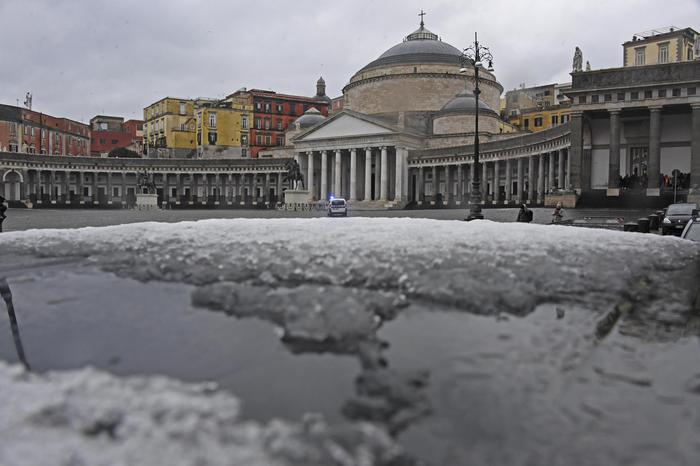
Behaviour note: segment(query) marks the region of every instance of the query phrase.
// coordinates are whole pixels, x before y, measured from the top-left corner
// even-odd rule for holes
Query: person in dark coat
[[[2,224],[6,217],[5,213],[7,209],[7,207],[5,204],[5,198],[1,196],[0,197],[0,232],[2,232]]]
[[[526,204],[521,204],[520,210],[519,210],[516,222],[522,222],[527,223],[531,222],[533,218],[533,214],[531,210],[527,208]]]

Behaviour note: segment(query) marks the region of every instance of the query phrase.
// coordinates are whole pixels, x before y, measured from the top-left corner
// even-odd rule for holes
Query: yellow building
[[[230,97],[220,101],[213,100],[196,102],[195,114],[196,128],[196,148],[198,157],[249,157],[249,129],[252,118],[253,107],[246,99],[235,97]]]
[[[149,156],[183,156],[190,155],[196,148],[195,139],[194,100],[166,97],[144,108],[144,144],[148,145]],[[150,154],[151,150],[156,150],[157,155]]]
[[[552,84],[527,88],[523,87],[507,92],[502,107],[501,113],[502,119],[520,130],[536,132],[560,125],[568,122],[570,111],[570,100],[564,93],[572,86],[569,82],[564,84]]]
[[[623,44],[623,66],[629,67],[688,61],[699,58],[697,49],[700,45],[700,34],[692,28],[681,29],[674,27],[667,27],[634,34],[632,40]]]

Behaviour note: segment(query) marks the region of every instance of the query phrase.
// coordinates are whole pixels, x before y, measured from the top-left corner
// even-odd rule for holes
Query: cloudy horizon
[[[686,24],[687,18],[700,18],[699,0],[677,0],[672,8],[657,9],[658,3],[651,0],[591,1],[573,5],[562,2],[533,1],[525,5],[501,0],[467,5],[457,0],[429,1],[339,1],[328,4],[305,0],[290,3],[261,0],[254,3],[234,1],[209,1],[205,6],[193,0],[139,2],[128,0],[120,2],[28,0],[4,0],[0,6],[0,33],[7,65],[0,70],[0,104],[22,104],[26,91],[33,92],[33,110],[86,122],[97,113],[141,119],[144,107],[166,96],[220,98],[242,87],[269,89],[285,94],[314,95],[317,77],[324,76],[330,97],[340,96],[351,75],[417,28],[420,9],[426,10],[425,26],[458,49],[466,47],[478,30],[480,41],[493,51],[495,74],[505,89],[568,81],[574,48],[579,45],[593,69],[622,66],[622,43],[638,32],[671,25],[698,29],[698,24]]]

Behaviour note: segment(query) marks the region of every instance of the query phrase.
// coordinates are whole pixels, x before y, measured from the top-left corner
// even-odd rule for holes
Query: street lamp
[[[479,96],[481,92],[479,86],[479,71],[483,66],[483,61],[488,61],[488,66],[487,71],[492,72],[493,68],[492,64],[493,58],[488,48],[479,44],[476,31],[474,43],[464,50],[461,57],[462,65],[460,69],[460,73],[466,73],[469,67],[473,67],[474,72],[475,84],[473,93],[475,98],[475,124],[473,178],[469,201],[469,214],[465,220],[469,221],[484,218],[481,209],[481,195],[479,173],[479,110]]]

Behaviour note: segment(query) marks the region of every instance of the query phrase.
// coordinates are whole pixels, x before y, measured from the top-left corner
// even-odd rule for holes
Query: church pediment
[[[332,118],[315,128],[295,139],[298,142],[302,142],[324,139],[363,136],[387,134],[393,134],[395,131],[385,126],[367,120],[348,113],[341,113]]]

